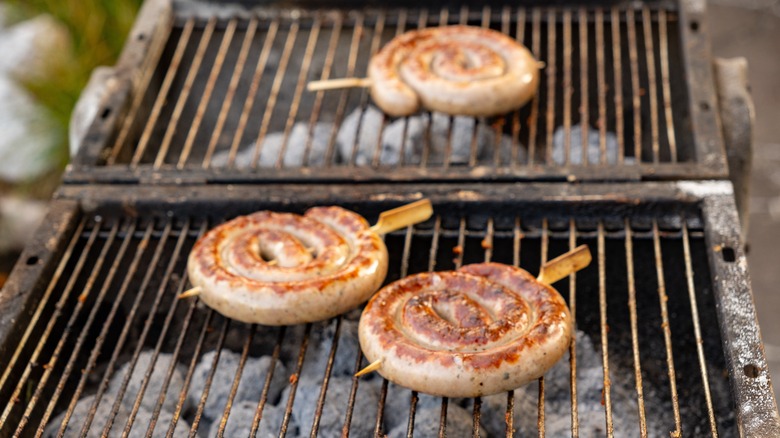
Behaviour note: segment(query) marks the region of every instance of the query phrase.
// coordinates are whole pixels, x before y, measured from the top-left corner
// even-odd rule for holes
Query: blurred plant
[[[121,50],[142,0],[11,0],[7,3],[13,6],[17,15],[14,20],[30,18],[42,13],[50,14],[67,27],[72,39],[73,53],[66,61],[54,63],[52,73],[46,77],[25,80],[25,86],[41,104],[48,108],[63,132],[61,147],[57,148],[58,158],[64,167],[68,159],[67,131],[71,113],[74,106],[93,69],[100,65],[113,65]]]

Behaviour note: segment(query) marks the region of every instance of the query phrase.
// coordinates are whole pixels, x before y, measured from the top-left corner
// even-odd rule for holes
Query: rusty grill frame
[[[560,66],[552,61],[542,75],[549,78],[555,77],[557,69],[562,69],[561,90],[554,86],[558,81],[548,81],[540,92],[554,97],[556,93],[563,96],[562,108],[558,109],[554,100],[547,99],[546,112],[532,101],[529,105],[531,117],[534,121],[527,131],[533,138],[545,136],[547,164],[533,160],[535,140],[528,145],[530,157],[528,163],[517,163],[512,158],[511,163],[495,164],[502,162],[497,153],[493,165],[478,164],[474,161],[472,144],[472,157],[468,165],[448,165],[448,158],[440,165],[426,165],[424,151],[421,165],[384,166],[358,166],[349,163],[324,166],[284,167],[279,160],[274,168],[216,168],[188,162],[186,158],[197,145],[195,139],[203,118],[203,114],[214,89],[214,82],[219,75],[225,55],[227,37],[220,44],[220,49],[204,89],[204,99],[198,104],[188,90],[197,75],[202,57],[200,50],[206,50],[208,40],[216,27],[221,26],[233,38],[237,27],[248,25],[256,30],[259,20],[278,30],[280,22],[298,29],[299,23],[313,21],[323,28],[336,22],[343,23],[344,33],[349,31],[348,25],[356,20],[367,27],[390,24],[392,19],[398,19],[397,14],[408,14],[406,9],[391,11],[376,10],[352,11],[299,9],[225,7],[221,8],[190,6],[170,0],[152,0],[145,3],[117,66],[117,72],[112,81],[111,91],[102,103],[78,154],[65,177],[67,183],[163,183],[167,182],[179,184],[280,182],[308,183],[330,181],[335,182],[358,181],[374,182],[389,181],[431,181],[452,182],[475,181],[522,181],[529,180],[562,181],[582,180],[589,181],[625,181],[671,179],[701,179],[724,178],[728,175],[724,147],[716,112],[717,103],[709,56],[709,40],[703,1],[691,0],[650,2],[644,7],[628,2],[618,2],[603,6],[587,7],[553,6],[547,9],[495,7],[491,9],[487,6],[483,9],[462,9],[458,17],[448,9],[434,10],[429,14],[426,10],[416,12],[421,21],[435,26],[440,19],[452,23],[465,21],[485,24],[498,25],[504,30],[510,30],[510,22],[520,16],[525,17],[519,22],[534,29],[525,31],[534,34],[532,46],[538,45],[541,24],[551,20],[562,23],[562,34],[557,37],[566,40]],[[584,19],[595,22],[595,41],[603,40],[605,35],[611,39],[616,36],[615,45],[624,38],[632,49],[623,61],[624,67],[630,70],[631,94],[623,97],[623,92],[615,93],[614,100],[633,105],[633,123],[626,118],[619,126],[633,125],[633,140],[627,133],[616,132],[620,146],[617,164],[589,164],[587,159],[580,165],[570,165],[571,135],[564,134],[567,146],[565,154],[566,165],[550,164],[553,132],[558,124],[555,117],[561,117],[563,128],[571,129],[577,110],[572,96],[577,88],[597,88],[582,95],[584,118],[595,119],[588,116],[588,99],[598,101],[594,108],[600,120],[622,119],[623,108],[618,104],[612,115],[612,103],[604,100],[608,91],[605,82],[605,71],[612,68],[604,66],[604,52],[597,43],[590,49],[588,43],[577,49],[573,43],[572,26]],[[165,162],[176,128],[190,128],[173,123],[167,129],[155,125],[167,98],[167,92],[145,103],[144,94],[138,90],[145,90],[152,79],[158,59],[166,48],[168,38],[175,23],[183,24],[183,32],[189,34],[195,26],[204,26],[206,36],[196,45],[194,40],[189,46],[199,46],[193,62],[195,67],[185,76],[186,67],[179,67],[183,53],[173,54],[172,67],[168,72],[182,71],[178,80],[184,82],[184,91],[168,106],[173,106],[173,120],[177,120],[190,98],[190,104],[198,107],[194,117],[195,135],[186,135],[179,159],[169,164]],[[674,86],[681,87],[687,96],[687,107],[675,111],[685,111],[686,117],[674,127],[672,112],[668,56],[655,55],[653,44],[648,44],[640,54],[637,49],[636,39],[656,38],[650,25],[655,22],[666,24],[667,12],[677,17],[677,30],[681,47],[672,49],[679,50],[685,82]],[[268,121],[272,117],[278,89],[286,75],[287,61],[282,61],[278,71],[269,71],[262,81],[273,81],[273,85],[259,129],[258,139],[264,138],[268,131]],[[142,145],[125,152],[133,154],[128,164],[122,164],[118,156],[136,122],[146,126],[139,140]],[[670,154],[676,149],[692,156],[679,161],[670,157],[668,162],[659,157],[659,138],[677,139],[677,147],[672,140],[667,141]],[[296,88],[297,92],[285,125],[284,136],[288,138],[293,121],[297,119],[297,106],[306,76],[301,73]],[[593,62],[594,58],[600,66],[589,82],[587,70],[580,78],[572,78],[571,68],[582,62]],[[640,154],[652,153],[648,161],[630,165],[622,163],[623,149]],[[641,136],[645,107],[649,107],[652,137],[648,146]],[[235,85],[231,85],[226,98],[221,106],[219,119],[226,115],[236,103],[231,103],[235,95]],[[519,112],[514,113],[511,130],[514,138],[511,154],[515,158],[518,146],[517,132],[520,128]],[[621,36],[622,30],[608,24],[616,17],[627,22],[627,36]],[[601,126],[592,129],[599,132],[601,151],[605,151],[606,127],[602,122]],[[153,129],[165,131],[160,145],[150,143]],[[640,73],[648,79],[648,103],[642,96]],[[343,92],[339,96],[338,111],[343,119],[347,93]],[[667,39],[657,35],[660,54],[669,51]],[[555,26],[548,26],[548,37],[552,39],[549,46],[553,47],[558,31]],[[174,76],[166,73],[161,85],[162,89],[169,90]],[[154,154],[156,158],[142,159],[145,150],[165,152]],[[360,94],[360,105],[364,108],[369,99],[363,90]],[[355,70],[355,58],[350,58],[347,72]],[[379,39],[372,37],[371,50],[377,50]],[[154,123],[148,124],[143,116],[149,114]],[[646,70],[639,71],[640,61],[647,64]],[[322,103],[320,94],[315,101],[316,109]],[[575,48],[579,53],[579,59],[572,59]],[[216,121],[221,131],[225,119]],[[238,132],[245,132],[242,125],[245,121],[239,123]],[[313,121],[321,108],[311,113]],[[551,51],[553,61],[558,57],[555,51]],[[150,112],[140,109],[144,106],[150,106]],[[635,17],[637,21],[627,20],[628,16]],[[635,23],[643,23],[641,31]],[[330,67],[322,73],[326,78]],[[216,36],[211,44],[218,44]],[[587,135],[582,135],[583,142],[587,140]],[[383,16],[381,24],[375,21]],[[208,149],[213,150],[212,145],[210,140]],[[580,31],[580,35],[585,27],[579,26]],[[283,45],[287,49],[289,39]],[[606,156],[602,154],[600,159],[605,160]],[[334,125],[332,137],[337,129]],[[300,69],[304,73],[308,67]],[[671,79],[681,80],[680,76]],[[253,68],[247,64],[246,69]],[[452,140],[449,134],[449,145]],[[588,149],[581,148],[583,153]]]
[[[73,356],[66,365],[65,338],[78,336],[74,349],[93,347],[92,342],[104,342],[109,325],[104,322],[98,339],[87,335],[87,330],[77,325],[78,312],[90,312],[89,325],[99,306],[87,307],[96,293],[101,301],[114,292],[114,309],[125,294],[133,303],[126,320],[142,325],[140,340],[130,357],[128,347],[112,348],[103,386],[119,360],[136,361],[155,317],[165,321],[154,351],[159,352],[177,307],[160,307],[164,296],[180,292],[187,284],[180,275],[177,282],[171,275],[182,270],[183,242],[205,231],[207,223],[186,219],[219,216],[220,220],[265,206],[281,209],[300,210],[314,204],[337,203],[373,215],[386,208],[427,195],[439,209],[464,215],[483,214],[491,218],[510,207],[530,221],[542,220],[534,238],[541,239],[540,258],[547,258],[551,236],[568,235],[571,248],[579,237],[593,239],[598,282],[598,296],[583,299],[597,302],[604,381],[609,382],[607,292],[605,238],[625,239],[631,339],[635,381],[638,407],[644,410],[637,330],[639,323],[633,277],[633,242],[641,235],[654,241],[662,324],[670,382],[676,382],[670,324],[676,317],[667,313],[660,240],[679,239],[683,242],[687,291],[680,294],[691,302],[692,337],[701,381],[710,431],[715,436],[716,416],[708,379],[722,381],[726,377],[708,375],[705,344],[714,340],[699,324],[696,281],[708,281],[714,295],[715,309],[703,309],[717,314],[737,429],[742,436],[777,436],[780,423],[760,339],[730,183],[710,181],[616,185],[502,184],[476,185],[462,191],[440,185],[412,185],[372,186],[329,185],[313,190],[307,186],[161,187],[139,187],[131,193],[121,186],[63,187],[42,228],[24,252],[0,299],[0,360],[10,365],[0,378],[0,389],[4,393],[15,387],[13,396],[26,400],[3,406],[2,421],[14,420],[0,429],[12,433],[21,417],[30,422],[40,418],[43,403],[53,410],[57,397],[41,399],[73,390],[66,375],[77,375]],[[404,240],[399,275],[408,273],[411,240],[432,237],[428,269],[434,269],[438,236],[456,237],[459,245],[467,238],[492,238],[508,231],[489,219],[473,232],[462,218],[459,226],[444,228],[441,217],[424,226],[397,232],[394,238]],[[86,268],[87,256],[69,260],[79,240],[90,247],[100,233],[100,239],[122,241],[120,252],[110,267],[104,256],[112,245],[104,244],[90,274],[67,276],[66,264],[77,274]],[[703,242],[711,278],[694,280],[690,242],[694,235]],[[69,319],[57,345],[30,342],[34,326],[46,341],[57,319]],[[517,219],[511,230],[514,264],[519,263],[523,229]],[[214,312],[208,312],[186,378],[190,379]],[[196,305],[194,301],[178,305],[187,307],[187,319],[174,349],[180,351]],[[220,317],[216,349],[222,349],[231,320]],[[246,361],[257,327],[251,327],[241,350],[241,368]],[[682,422],[674,384],[670,384],[675,428]],[[140,301],[153,294],[152,310],[145,319],[137,313]],[[296,372],[304,365],[310,324],[299,348]],[[605,384],[604,398],[607,427],[611,431],[609,383]],[[165,239],[176,245],[171,260],[161,260]],[[489,244],[476,250],[488,261],[499,248]],[[27,382],[40,382],[50,378],[48,386],[38,386],[29,395],[22,394]],[[260,419],[270,377],[264,383],[254,429]],[[327,388],[324,384],[319,397],[314,432],[317,426]],[[649,230],[626,220],[655,218]],[[90,352],[87,371],[94,370],[100,346]],[[468,250],[453,261],[454,266],[478,256]],[[337,348],[333,342],[324,379],[328,379]],[[388,386],[384,384],[376,428],[378,432]],[[122,347],[132,329],[126,322],[117,342]],[[347,406],[350,413],[359,384],[354,379]],[[471,404],[476,425],[480,423],[480,398]],[[125,253],[129,240],[141,240],[132,257]],[[676,227],[666,225],[668,216],[688,218]],[[277,358],[285,336],[281,330],[272,354]],[[41,311],[47,302],[58,301],[53,314]],[[285,425],[294,402],[294,393],[286,402]],[[554,225],[552,221],[568,216],[579,221]],[[132,259],[125,278],[118,263]],[[417,398],[414,392],[410,400],[410,414],[414,414]],[[86,283],[76,290],[75,278],[87,276]],[[539,425],[544,425],[544,403],[540,403]],[[62,312],[67,301],[75,308],[70,315]],[[569,302],[576,313],[575,296],[569,288]],[[105,215],[107,226],[89,219]],[[159,266],[163,279],[150,280]],[[201,413],[207,394],[203,394],[195,422]],[[640,431],[646,431],[644,415],[640,414]],[[576,406],[573,402],[573,434],[576,427]],[[233,398],[240,378],[236,376],[231,392]],[[65,376],[52,374],[55,369],[69,371]],[[355,370],[365,362],[358,353]],[[83,390],[86,373],[80,378],[79,391]],[[108,221],[118,215],[128,221]],[[582,232],[580,221],[591,222]],[[223,419],[228,417],[231,403],[227,405]],[[544,380],[539,381],[543,401]],[[51,295],[56,286],[62,295]],[[576,378],[570,389],[576,393]]]

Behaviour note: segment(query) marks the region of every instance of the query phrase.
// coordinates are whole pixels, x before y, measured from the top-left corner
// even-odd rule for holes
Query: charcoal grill
[[[72,182],[160,182],[195,183],[365,181],[598,180],[687,179],[725,178],[728,173],[716,112],[717,100],[713,83],[703,1],[613,2],[595,6],[503,5],[384,9],[325,9],[239,6],[221,7],[199,2],[157,0],[147,1],[117,66],[111,87],[65,180]],[[393,120],[373,110],[366,90],[306,92],[308,80],[365,76],[369,57],[395,35],[409,29],[458,23],[494,28],[522,41],[545,63],[537,96],[525,107],[506,116],[482,120],[425,114]]]
[[[780,425],[756,321],[729,182],[687,182],[623,185],[496,184],[461,190],[440,185],[345,186],[332,184],[314,190],[306,186],[140,187],[131,192],[121,186],[63,187],[36,239],[27,247],[0,300],[0,359],[4,365],[0,383],[0,398],[12,401],[3,407],[0,430],[31,436],[85,395],[105,393],[105,385],[122,364],[135,364],[142,350],[171,353],[192,378],[195,363],[207,350],[234,351],[242,357],[229,397],[235,397],[245,361],[259,355],[286,357],[288,390],[278,401],[267,398],[269,381],[256,383],[255,429],[273,402],[285,411],[278,429],[283,436],[299,403],[310,403],[314,417],[298,423],[301,435],[316,434],[318,425],[328,421],[322,404],[335,403],[343,408],[337,421],[347,431],[356,428],[351,412],[372,381],[353,379],[344,399],[328,400],[333,361],[346,360],[353,371],[366,364],[356,349],[341,351],[335,341],[314,374],[323,385],[316,398],[296,394],[297,376],[307,373],[317,332],[311,325],[277,328],[251,326],[226,319],[197,304],[174,299],[187,285],[185,270],[187,252],[202,231],[233,216],[265,208],[300,211],[315,203],[338,203],[374,219],[381,210],[425,196],[431,197],[437,216],[424,223],[386,236],[391,259],[388,282],[414,272],[451,269],[463,264],[490,260],[519,265],[535,273],[542,262],[585,242],[596,255],[591,267],[555,285],[569,302],[580,334],[570,351],[588,349],[591,359],[565,356],[561,373],[551,374],[517,393],[536,394],[534,409],[515,412],[512,397],[500,396],[500,410],[492,399],[434,401],[444,434],[448,411],[468,409],[477,435],[481,426],[501,424],[501,435],[518,428],[545,430],[576,434],[595,416],[604,431],[621,435],[655,434],[777,436]],[[400,400],[413,419],[423,396],[374,381],[379,396],[368,420],[378,435],[384,434],[389,405]],[[207,392],[187,419],[194,429],[199,426]],[[595,382],[583,378],[589,360],[599,368]],[[113,423],[114,433],[132,428],[132,420]],[[78,434],[84,418],[69,422],[69,433]],[[168,430],[170,423],[154,422],[156,435]],[[176,418],[182,418],[183,389],[177,400]],[[338,328],[354,316],[346,315],[330,323]],[[233,404],[228,401],[221,420],[228,421]],[[215,358],[209,376],[225,365]],[[158,385],[144,390],[166,397]],[[422,424],[408,421],[410,435]]]

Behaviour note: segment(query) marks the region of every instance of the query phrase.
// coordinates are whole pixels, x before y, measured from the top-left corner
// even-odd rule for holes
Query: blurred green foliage
[[[30,92],[48,109],[61,127],[60,132],[64,133],[61,146],[56,152],[63,165],[67,162],[68,154],[67,134],[71,112],[93,69],[100,65],[113,65],[118,57],[142,0],[9,0],[7,3],[14,7],[19,19],[30,18],[42,13],[50,14],[67,27],[72,38],[73,54],[64,62],[52,67],[56,70],[45,79],[24,83]]]

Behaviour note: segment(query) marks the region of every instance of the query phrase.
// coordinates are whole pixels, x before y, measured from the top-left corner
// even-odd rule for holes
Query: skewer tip
[[[365,367],[359,371],[353,376],[358,377],[359,377],[368,373],[376,371],[381,368],[382,363],[382,359],[378,359]]]
[[[201,292],[201,288],[199,287],[194,287],[180,294],[177,298],[180,299],[191,298],[189,297],[198,296]]]

